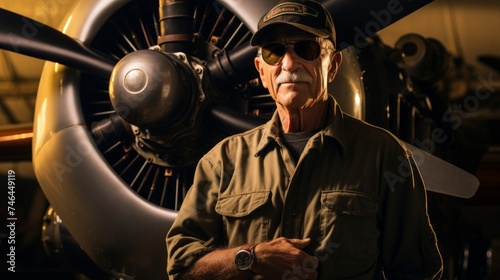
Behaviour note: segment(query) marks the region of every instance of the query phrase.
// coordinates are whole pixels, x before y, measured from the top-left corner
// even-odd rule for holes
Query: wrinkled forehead
[[[318,37],[315,35],[294,27],[285,25],[277,26],[271,29],[264,35],[262,40],[262,44],[269,42],[292,42],[302,40],[317,40]]]

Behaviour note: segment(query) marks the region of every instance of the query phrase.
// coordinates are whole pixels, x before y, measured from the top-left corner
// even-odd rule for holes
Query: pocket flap
[[[331,210],[336,212],[340,214],[351,215],[364,216],[368,216],[376,214],[378,210],[378,202],[373,198],[364,194],[360,193],[350,192],[328,191],[324,191],[321,196],[322,196],[321,200],[322,204]]]
[[[266,203],[269,199],[270,195],[270,191],[261,191],[257,192],[254,192],[238,194],[222,197],[218,199],[215,210],[218,213],[225,216],[236,217],[242,217],[247,215],[253,211]]]

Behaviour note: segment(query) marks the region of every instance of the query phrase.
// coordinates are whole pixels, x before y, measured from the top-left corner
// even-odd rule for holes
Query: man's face
[[[328,95],[327,88],[328,83],[332,81],[341,63],[341,53],[335,53],[331,50],[322,49],[320,57],[313,61],[308,61],[304,60],[297,55],[291,46],[287,46],[285,53],[280,62],[276,65],[269,65],[260,56],[255,59],[255,65],[260,74],[263,86],[267,89],[274,100],[280,105],[290,109],[298,109],[310,107],[320,101],[326,100]],[[286,28],[277,28],[268,35],[268,42],[294,43],[298,41],[307,40],[318,41],[323,48],[333,48],[332,44],[323,41],[324,39],[317,38],[313,35],[296,29]]]

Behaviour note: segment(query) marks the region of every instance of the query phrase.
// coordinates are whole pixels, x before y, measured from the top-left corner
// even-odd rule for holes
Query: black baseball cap
[[[336,47],[336,36],[334,24],[330,14],[320,3],[310,0],[282,0],[258,21],[258,29],[251,39],[251,45],[256,46],[262,43],[263,35],[272,28],[282,25],[287,25],[295,27],[323,38],[329,38]]]

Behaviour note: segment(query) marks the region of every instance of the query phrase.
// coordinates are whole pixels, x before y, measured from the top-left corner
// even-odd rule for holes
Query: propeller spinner
[[[203,150],[194,148],[202,138],[200,117],[202,108],[206,105],[207,101],[205,90],[204,67],[200,64],[189,58],[183,53],[170,54],[155,50],[141,50],[127,55],[116,65],[112,73],[109,88],[111,102],[117,114],[131,125],[135,138],[133,146],[142,156],[157,164],[165,166],[175,166],[192,164],[200,157]]]

